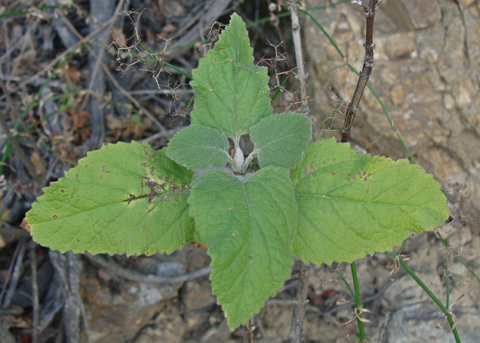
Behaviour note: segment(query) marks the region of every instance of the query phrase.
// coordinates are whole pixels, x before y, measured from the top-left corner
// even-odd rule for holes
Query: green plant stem
[[[359,331],[360,341],[363,343],[367,342],[363,323],[362,318],[362,309],[363,309],[358,281],[355,261],[351,263],[351,270],[353,281],[354,287],[354,291],[356,306],[356,310],[355,312]]]
[[[417,283],[434,302],[442,311],[446,316],[451,328],[452,328],[452,332],[455,338],[456,343],[461,343],[461,341],[457,331],[453,317],[449,309],[443,305],[443,304],[427,286],[423,282],[408,266],[401,257],[397,257],[395,254],[388,252],[384,252],[393,259],[397,259],[399,263],[404,269]]]
[[[324,139],[326,138],[326,134],[328,130],[329,130],[332,123],[335,115],[339,108],[340,108],[341,104],[342,103],[338,103],[332,113],[332,114],[329,119],[327,124],[324,129],[323,136],[322,138]]]
[[[148,47],[143,44],[140,37],[136,25],[135,28],[135,35],[138,42],[140,46],[144,49],[153,57],[154,57],[157,62],[161,65],[165,65],[171,68],[176,71],[190,80],[192,80],[192,76],[180,69],[171,64],[164,60],[160,60],[155,53],[152,52]]]
[[[444,245],[446,248],[451,250],[452,254],[457,261],[465,267],[476,280],[480,285],[480,279],[478,275],[466,264],[460,256],[459,256],[453,251],[448,243],[442,236],[438,231],[436,234],[437,236]]]
[[[445,275],[446,291],[446,301],[445,305],[447,309],[450,308],[450,292],[449,267],[449,254],[447,249],[446,254],[446,261],[445,272],[444,277]]]
[[[281,88],[276,90],[274,96],[272,98],[272,102],[276,102],[275,101],[278,95],[280,95],[279,99],[277,103],[278,103],[279,106],[281,102],[281,90],[284,86],[289,78],[289,76],[288,74],[280,85]],[[275,73],[278,78],[277,72],[275,69]]]
[[[341,276],[342,280],[347,288],[353,299],[354,297],[355,299],[355,294],[353,290],[347,281],[343,273],[343,269],[342,271],[341,266],[340,267],[339,265],[338,270]]]
[[[341,0],[334,3],[330,4],[311,7],[308,8],[308,10],[324,10],[330,8],[332,8],[344,3],[350,2],[352,0]],[[257,25],[266,23],[271,21],[271,17],[265,17],[251,22],[246,25],[247,29],[249,28]],[[289,17],[292,13],[289,11],[285,11],[274,16],[278,19],[280,19],[285,17]],[[284,7],[288,6],[287,4],[283,4]]]
[[[42,6],[30,8],[29,10],[18,11],[14,11],[0,14],[0,19],[15,16],[21,16],[26,15],[32,12],[32,10],[40,10],[49,9],[62,8],[65,6],[57,5],[42,5]]]

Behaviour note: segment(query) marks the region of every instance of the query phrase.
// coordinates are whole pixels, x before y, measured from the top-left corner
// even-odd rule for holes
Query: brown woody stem
[[[310,273],[310,264],[301,262],[300,261],[299,281],[296,298],[293,305],[293,309],[291,327],[288,337],[291,343],[301,343],[301,336],[305,312],[305,306],[307,302],[307,290]],[[292,27],[292,33],[294,45],[296,62],[298,70],[297,75],[300,85],[300,92],[302,109],[302,113],[309,117],[310,111],[309,109],[306,88],[306,75],[305,71],[301,39],[300,31],[301,29],[298,14],[298,6],[295,0],[291,0],[290,4]],[[313,139],[313,132],[312,134],[312,141]]]
[[[352,99],[348,106],[345,118],[344,124],[341,130],[342,135],[341,140],[343,142],[350,142],[350,133],[352,129],[355,115],[358,111],[358,107],[362,97],[363,93],[373,69],[374,63],[374,50],[375,46],[373,43],[373,30],[375,14],[380,1],[374,0],[370,0],[368,6],[364,4],[364,13],[366,17],[366,37],[364,45],[365,47],[365,57],[362,70]]]

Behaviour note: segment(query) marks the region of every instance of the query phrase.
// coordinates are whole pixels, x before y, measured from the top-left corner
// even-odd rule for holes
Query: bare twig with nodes
[[[299,280],[296,298],[293,305],[291,328],[288,338],[291,343],[301,343],[301,336],[305,312],[305,306],[307,302],[307,294],[308,282],[310,274],[310,264],[306,263],[300,262]],[[303,55],[300,31],[300,24],[298,14],[298,5],[295,0],[291,0],[290,5],[292,25],[292,32],[294,44],[296,62],[298,70],[297,77],[300,84],[300,92],[302,108],[302,113],[309,117],[310,112],[308,104],[308,100],[306,90],[306,80],[307,76],[305,72]]]
[[[358,107],[366,85],[373,69],[374,59],[373,28],[375,13],[381,0],[352,0],[352,3],[362,5],[364,9],[364,13],[367,19],[366,29],[365,56],[363,67],[352,100],[348,106],[344,125],[342,129],[342,142],[346,142],[350,141],[350,134]],[[310,274],[310,265],[302,262],[299,274],[299,284],[293,310],[292,319],[292,326],[288,338],[291,343],[301,343],[301,335],[304,317],[309,274]],[[297,77],[300,83],[300,88],[302,111],[305,115],[309,116],[308,98],[306,92],[306,76],[304,68],[303,57],[300,33],[300,26],[298,16],[298,3],[294,0],[290,0],[290,5],[292,24],[292,33],[294,42],[296,59],[298,71]],[[363,332],[363,323],[359,321],[359,330]],[[362,341],[366,343],[363,333]],[[352,264],[353,269],[355,264]],[[358,314],[359,318],[362,315]]]
[[[298,5],[295,0],[291,0],[290,5],[292,25],[292,33],[294,44],[295,53],[296,61],[298,72],[296,77],[299,81],[300,85],[300,90],[302,109],[302,113],[309,117],[310,113],[308,103],[308,99],[306,89],[306,81],[307,75],[305,71],[303,55],[301,39],[300,30],[300,26],[298,14]]]
[[[375,14],[381,1],[382,0],[352,0],[352,3],[363,6],[365,17],[366,15],[366,37],[364,45],[365,47],[365,57],[362,69],[354,94],[351,101],[348,106],[343,127],[341,130],[342,137],[341,142],[350,142],[350,133],[352,129],[355,116],[365,88],[373,69],[374,63],[374,50],[375,46],[373,43],[373,30]]]
[[[379,5],[382,0],[352,0],[353,4],[361,5],[366,17],[365,50],[365,56],[362,70],[359,75],[359,79],[351,101],[348,106],[344,124],[341,130],[341,142],[350,142],[350,134],[358,107],[362,97],[363,93],[373,69],[374,63],[374,50],[375,46],[373,42],[373,30],[375,14]],[[368,320],[363,318],[362,313],[366,311],[363,308],[359,287],[355,261],[351,262],[351,269],[354,286],[354,295],[356,304],[354,320],[356,318],[361,343],[368,343],[365,332],[363,323]]]

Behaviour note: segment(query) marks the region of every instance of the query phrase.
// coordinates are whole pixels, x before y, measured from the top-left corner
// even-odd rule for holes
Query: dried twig
[[[61,53],[57,56],[43,68],[32,76],[20,83],[17,87],[12,90],[12,94],[20,89],[24,88],[34,80],[40,76],[51,71],[58,63],[62,61],[71,53],[83,45],[90,40],[97,34],[108,26],[112,21],[116,19],[116,16],[112,16],[112,18],[106,22],[101,24],[97,29],[86,36],[74,45]],[[5,95],[0,96],[1,101]]]
[[[296,298],[293,304],[293,309],[291,325],[291,329],[289,333],[288,338],[291,343],[301,343],[301,336],[303,325],[306,304],[308,303],[307,296],[308,286],[308,282],[310,274],[310,263],[306,263],[300,262],[299,280]]]
[[[296,298],[293,305],[291,328],[288,338],[291,343],[300,343],[304,317],[305,313],[305,306],[307,302],[307,293],[308,281],[310,274],[310,264],[306,263],[300,262],[299,281]],[[292,32],[297,66],[298,70],[297,77],[300,84],[300,90],[302,109],[302,113],[308,116],[310,115],[306,90],[306,77],[300,32],[300,26],[298,14],[298,6],[295,0],[291,0],[290,5],[292,25]],[[313,132],[312,134],[312,141],[313,139]]]
[[[243,343],[254,343],[254,333],[253,335],[254,328],[252,324],[252,319],[248,319],[245,325],[244,324],[245,329],[243,341],[245,342]]]
[[[385,335],[387,326],[390,319],[391,314],[390,312],[386,312],[384,321],[382,324],[377,341],[378,343],[382,343]]]
[[[299,81],[300,85],[300,90],[302,109],[302,113],[309,117],[309,113],[310,114],[306,89],[306,80],[307,76],[305,72],[304,62],[300,32],[300,26],[298,14],[298,6],[296,1],[291,0],[290,5],[292,25],[292,33],[293,37],[296,61],[298,72],[296,77]]]
[[[27,238],[23,238],[18,244],[12,260],[13,269],[9,270],[9,274],[10,278],[5,281],[4,286],[2,290],[1,308],[8,308],[11,302],[19,280],[21,275],[23,259],[25,254],[25,247],[27,243]],[[9,282],[8,291],[7,288],[7,282]]]
[[[29,249],[29,254],[31,274],[32,296],[33,299],[32,304],[33,308],[32,325],[32,343],[37,343],[38,337],[39,309],[40,311],[39,298],[38,283],[37,279],[36,250],[36,243],[30,240]]]
[[[94,265],[98,266],[123,278],[129,280],[139,282],[147,283],[170,284],[182,283],[202,276],[208,275],[211,271],[211,267],[207,266],[194,271],[174,276],[160,276],[149,274],[144,274],[124,268],[115,263],[108,261],[100,256],[93,256],[88,254],[84,254]]]
[[[49,254],[50,260],[54,267],[61,281],[61,286],[64,304],[63,305],[63,317],[65,321],[64,329],[66,338],[68,343],[79,343],[81,340],[81,318],[83,306],[83,301],[80,295],[79,285],[82,265],[80,260],[71,251],[63,254],[57,251],[50,251]],[[87,322],[85,316],[82,316],[86,334],[88,340],[88,333]]]
[[[100,68],[100,64],[105,61],[105,57],[104,53],[106,44],[105,42],[109,36],[114,20],[105,29],[98,34],[97,39],[101,41],[96,44],[93,40],[90,44],[88,63],[88,76],[87,80],[88,86],[87,88],[91,90],[96,94],[103,96],[105,89],[105,84],[104,73]],[[104,141],[105,129],[105,111],[100,102],[96,97],[89,97],[87,93],[83,103],[87,105],[87,110],[90,115],[90,121],[91,125],[90,134],[88,141],[88,146],[89,150],[100,147]],[[112,11],[114,4],[112,0],[106,1],[94,1],[90,2],[90,7],[91,15],[100,21],[106,20],[110,17],[116,17],[118,12],[123,4],[123,0],[119,1],[116,9]],[[94,30],[97,24],[92,22],[90,25],[90,30]]]
[[[342,135],[341,142],[350,142],[350,132],[353,126],[354,119],[365,88],[373,69],[374,63],[374,50],[375,46],[373,43],[373,29],[375,13],[381,1],[374,0],[370,0],[368,6],[365,0],[355,2],[363,6],[366,19],[366,39],[364,44],[365,48],[365,57],[362,70],[352,99],[348,106],[347,112],[345,116],[345,120],[343,128],[341,130]]]
[[[342,142],[350,142],[350,134],[358,107],[369,78],[372,72],[374,64],[374,50],[375,46],[373,43],[373,29],[375,13],[381,0],[370,0],[367,6],[367,0],[356,0],[352,2],[363,6],[365,17],[366,15],[366,37],[364,45],[365,49],[365,56],[362,70],[360,74],[354,94],[351,101],[348,106],[346,115],[344,125],[341,131],[342,136],[341,139]],[[356,304],[355,315],[359,332],[360,340],[363,343],[367,343],[363,322],[366,321],[362,316],[362,312],[364,311],[360,294],[355,262],[354,260],[351,264],[352,274],[354,285],[354,292]]]
[[[101,60],[99,64],[103,71],[117,89],[129,100],[156,125],[159,130],[161,135],[164,137],[170,138],[168,130],[156,119],[154,115],[143,106],[132,96],[131,92],[128,91],[121,86],[115,77],[111,72],[106,64]],[[82,36],[66,17],[63,17],[65,23],[70,30],[81,40],[83,40]],[[100,57],[94,49],[87,45],[87,48],[99,61]]]

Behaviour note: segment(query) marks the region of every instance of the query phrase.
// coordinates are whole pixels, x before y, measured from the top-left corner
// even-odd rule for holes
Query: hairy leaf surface
[[[312,124],[310,119],[304,115],[290,112],[267,117],[251,128],[250,136],[258,156],[259,163],[262,168],[270,165],[287,168],[293,167],[299,163],[311,137],[312,128]]]
[[[28,212],[25,225],[29,228],[34,240],[39,243],[62,252],[70,250],[76,253],[80,252],[118,254],[151,254],[159,252],[170,252],[193,240],[194,227],[192,218],[188,214],[189,183],[193,180],[193,173],[180,166],[168,158],[161,152],[154,152],[149,145],[133,142],[102,146],[100,150],[91,152],[84,158],[80,160],[78,166],[68,171],[65,176],[44,189],[44,193]]]
[[[440,184],[416,165],[412,165],[406,160],[393,161],[387,158],[361,154],[350,149],[348,144],[336,143],[335,138],[310,144],[300,165],[291,171],[291,178],[294,183],[297,203],[299,208],[299,217],[297,233],[293,246],[294,253],[306,262],[310,261],[318,265],[335,261],[351,262],[368,254],[389,250],[398,245],[413,232],[419,232],[432,229],[442,224],[448,217],[445,197],[440,190]]]
[[[190,85],[195,88],[196,98],[192,114],[192,123],[211,127],[219,130],[236,141],[242,135],[249,132],[250,127],[263,118],[271,114],[272,110],[268,84],[269,79],[266,68],[253,65],[253,51],[250,45],[245,24],[237,14],[233,14],[230,23],[221,34],[214,48],[208,52],[206,56],[200,60],[198,68],[193,71],[193,80]]]
[[[231,329],[245,323],[253,314],[258,312],[268,298],[281,290],[285,279],[289,277],[292,260],[289,251],[295,232],[297,213],[292,184],[287,175],[287,169],[268,167],[257,172],[248,178],[234,176],[218,170],[210,171],[194,181],[189,202],[191,206],[190,213],[195,219],[196,227],[202,239],[208,245],[208,253],[212,258],[212,289],[223,309]]]
[[[197,169],[201,169],[209,167],[225,166],[229,158],[228,152],[229,144],[226,136],[218,130],[204,126],[198,125],[193,125],[184,129],[176,134],[169,143],[167,151],[168,156],[178,163],[192,170]]]

